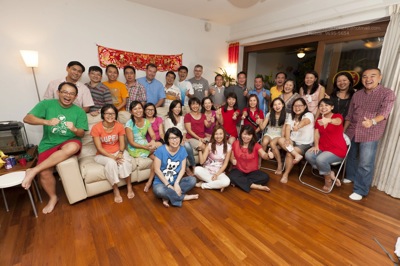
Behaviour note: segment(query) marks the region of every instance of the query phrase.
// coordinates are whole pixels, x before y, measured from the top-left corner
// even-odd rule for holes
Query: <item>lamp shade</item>
[[[303,52],[298,52],[297,55],[298,58],[303,58],[305,55],[305,53]]]
[[[26,66],[27,67],[38,67],[38,51],[26,50],[20,50],[20,52]]]

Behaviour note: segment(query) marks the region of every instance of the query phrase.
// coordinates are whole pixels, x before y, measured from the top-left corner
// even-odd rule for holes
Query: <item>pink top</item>
[[[156,141],[159,141],[160,139],[160,135],[159,128],[161,124],[163,124],[163,118],[156,116],[154,122],[151,123],[151,126],[156,136]],[[151,140],[151,138],[149,134],[147,132],[146,137],[147,141],[150,142]]]
[[[190,123],[191,125],[191,130],[201,138],[204,138],[205,136],[205,124],[204,122],[206,118],[204,114],[201,114],[201,115],[200,119],[197,120],[189,113],[185,115],[184,119],[184,123]],[[186,137],[188,139],[194,138],[188,131]]]
[[[227,155],[223,153],[223,144],[216,144],[216,149],[215,153],[212,152],[211,147],[211,143],[209,143],[209,153],[207,159],[203,165],[211,174],[213,174],[217,173],[222,166]],[[232,148],[230,144],[227,144],[227,152],[229,152]]]
[[[215,110],[211,110],[211,117],[215,118],[214,119],[214,124],[213,122],[209,128],[205,127],[205,133],[206,133],[211,135],[216,124],[216,112]],[[206,118],[207,120],[207,116],[206,114]]]

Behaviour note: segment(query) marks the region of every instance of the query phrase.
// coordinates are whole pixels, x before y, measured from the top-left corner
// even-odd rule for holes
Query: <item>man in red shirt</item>
[[[387,123],[387,119],[393,107],[396,96],[393,91],[380,85],[382,77],[380,69],[376,68],[369,68],[364,71],[362,75],[362,81],[364,88],[356,92],[352,98],[347,116],[346,115],[344,127],[345,132],[351,140],[351,148],[348,155],[346,168],[347,182],[354,182],[353,193],[349,196],[351,200],[360,200],[365,196],[367,196],[372,182],[374,169],[374,164],[378,143],[384,132]]]

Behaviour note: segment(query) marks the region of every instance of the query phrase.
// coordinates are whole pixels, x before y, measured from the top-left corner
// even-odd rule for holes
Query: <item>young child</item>
[[[227,104],[223,107],[219,108],[217,111],[217,119],[218,123],[224,127],[227,133],[228,139],[228,143],[231,144],[237,139],[238,135],[236,126],[240,112],[238,109],[237,98],[236,93],[232,92],[227,95]]]
[[[108,78],[108,81],[102,83],[108,87],[111,93],[112,99],[114,106],[119,110],[117,111],[125,110],[126,106],[126,101],[129,96],[127,88],[125,84],[117,80],[118,76],[119,76],[119,72],[118,68],[114,65],[111,64],[106,67],[106,74]]]
[[[92,66],[90,67],[89,68],[89,74],[90,82],[89,82],[85,84],[90,90],[91,95],[93,99],[94,105],[89,108],[89,111],[92,116],[96,116],[100,114],[100,110],[104,105],[113,103],[112,100],[111,94],[109,88],[107,87],[102,83],[101,84],[103,70],[100,67],[96,66]]]
[[[199,158],[201,166],[195,167],[194,173],[201,181],[196,184],[196,187],[200,187],[203,189],[219,189],[222,193],[226,187],[230,185],[230,180],[224,172],[229,162],[229,159],[231,155],[231,145],[227,143],[226,133],[223,127],[218,125],[214,129],[211,138],[210,143],[206,146],[204,150],[199,150]]]
[[[282,98],[278,97],[273,100],[271,104],[271,110],[266,116],[264,120],[261,125],[261,129],[267,127],[267,131],[264,135],[262,140],[262,144],[263,150],[267,150],[267,147],[269,144],[271,148],[267,151],[270,159],[276,158],[277,164],[277,168],[275,174],[282,175],[282,161],[279,150],[278,146],[278,141],[280,137],[284,137],[285,130],[284,129],[287,116],[285,109],[285,104]]]

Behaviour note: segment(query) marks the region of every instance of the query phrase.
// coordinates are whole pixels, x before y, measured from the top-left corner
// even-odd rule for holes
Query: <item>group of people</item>
[[[102,68],[95,66],[89,68],[90,81],[86,85],[78,82],[85,69],[81,63],[73,61],[67,65],[67,78],[50,82],[43,101],[37,104],[24,118],[25,123],[44,126],[43,138],[39,145],[39,158],[37,166],[27,170],[22,186],[28,190],[34,177],[39,175],[42,186],[49,196],[49,201],[42,213],[51,213],[58,200],[55,190],[54,166],[80,151],[81,145],[80,139],[88,129],[86,111],[94,116],[100,115],[102,120],[92,128],[91,132],[97,151],[95,161],[105,166],[105,174],[113,188],[115,202],[122,202],[117,182],[122,178],[126,179],[129,200],[134,197],[130,176],[132,170],[131,157],[149,157],[154,161],[149,180],[144,189],[147,193],[152,185],[154,194],[162,200],[164,206],[181,206],[183,200],[198,199],[198,194],[186,194],[195,186],[205,189],[218,189],[222,191],[231,184],[248,192],[252,189],[268,191],[268,174],[259,170],[261,159],[271,159],[275,157],[278,163],[275,174],[282,175],[281,182],[286,183],[293,166],[305,157],[325,178],[324,190],[331,186],[334,175],[329,163],[345,158],[347,147],[343,133],[347,134],[352,143],[348,158],[346,182],[354,182],[354,193],[349,197],[353,200],[359,200],[368,194],[372,179],[376,148],[395,100],[394,92],[379,85],[382,77],[378,68],[366,69],[362,75],[363,89],[354,93],[352,76],[346,72],[340,72],[335,76],[333,93],[328,96],[318,80],[318,74],[314,71],[307,71],[304,82],[297,93],[296,83],[280,71],[275,78],[276,85],[269,90],[264,89],[262,78],[256,77],[253,90],[246,87],[246,72],[237,73],[237,85],[225,88],[223,77],[218,74],[212,87],[202,76],[203,66],[195,65],[193,79],[187,80],[188,68],[182,65],[178,71],[179,81],[175,82],[176,74],[171,71],[167,72],[165,86],[155,78],[157,67],[150,63],[146,69],[146,76],[136,80],[136,71],[131,65],[124,68],[125,84],[118,81],[119,69],[113,65],[106,66],[108,81],[102,82]],[[131,119],[124,125],[118,122],[118,112],[122,110],[130,111]],[[169,109],[166,117],[157,117],[157,107],[165,106]],[[286,151],[284,170],[280,150]],[[194,150],[198,151],[199,166],[195,164]],[[229,164],[233,168],[228,172]],[[183,115],[184,107],[187,113]]]

